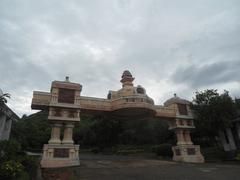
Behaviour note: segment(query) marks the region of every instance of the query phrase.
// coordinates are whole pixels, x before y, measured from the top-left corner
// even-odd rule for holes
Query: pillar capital
[[[74,128],[74,124],[72,123],[66,123],[65,122],[64,127],[69,128]]]
[[[57,122],[53,122],[52,125],[52,127],[58,127],[60,128],[64,125],[61,123]]]

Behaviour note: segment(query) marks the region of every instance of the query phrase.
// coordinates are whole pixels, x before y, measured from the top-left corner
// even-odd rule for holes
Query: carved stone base
[[[173,161],[185,162],[196,163],[204,163],[204,158],[201,153],[199,145],[180,145],[172,147],[173,153]]]
[[[41,162],[41,167],[44,168],[67,167],[68,166],[76,166],[80,165],[79,156],[79,145],[67,144],[45,144],[43,150],[43,154]]]

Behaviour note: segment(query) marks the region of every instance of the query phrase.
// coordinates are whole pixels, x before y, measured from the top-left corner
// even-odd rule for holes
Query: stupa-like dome
[[[172,104],[187,104],[191,103],[187,100],[183,99],[179,97],[175,94],[174,93],[174,97],[171,98],[164,102],[164,106],[170,106]]]

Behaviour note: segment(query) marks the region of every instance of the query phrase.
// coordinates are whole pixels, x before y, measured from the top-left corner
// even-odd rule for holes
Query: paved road
[[[47,172],[48,176],[53,178],[47,178],[45,179],[72,180],[78,179],[89,180],[155,180],[227,180],[240,180],[240,164],[214,163],[195,164],[183,163],[178,163],[170,161],[163,161],[152,159],[140,158],[124,156],[114,156],[92,155],[84,155],[80,157],[82,158],[80,167],[64,168]]]

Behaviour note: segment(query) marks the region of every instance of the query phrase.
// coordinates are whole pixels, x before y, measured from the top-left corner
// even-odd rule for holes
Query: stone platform
[[[200,146],[198,145],[180,145],[172,147],[173,153],[173,160],[176,161],[182,162],[199,163],[203,163],[205,161],[203,156],[202,155],[200,150]]]
[[[41,167],[44,168],[52,168],[61,167],[72,166],[76,166],[80,165],[79,156],[79,145],[67,144],[45,144],[43,150],[43,156],[41,162]]]

